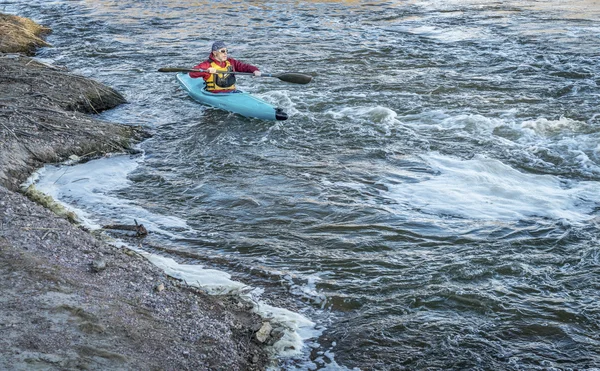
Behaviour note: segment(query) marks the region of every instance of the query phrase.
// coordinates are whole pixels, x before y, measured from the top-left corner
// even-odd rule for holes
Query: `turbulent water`
[[[0,11],[26,16],[55,29],[49,40],[55,47],[43,49],[37,57],[110,85],[126,95],[129,103],[101,115],[101,119],[149,127],[155,135],[139,145],[144,155],[115,157],[72,167],[55,168],[45,187],[97,225],[140,221],[153,232],[145,241],[146,249],[182,263],[202,265],[221,270],[259,291],[263,302],[295,311],[314,323],[314,333],[302,335],[305,348],[279,355],[279,367],[286,369],[452,369],[457,370],[586,369],[600,366],[600,143],[600,4],[596,1],[460,1],[456,0],[356,1],[192,1],[74,0],[34,1],[0,0]],[[201,106],[185,96],[172,75],[154,72],[164,66],[190,67],[205,59],[213,39],[227,41],[233,57],[256,65],[266,72],[303,72],[315,76],[309,85],[293,85],[276,79],[239,77],[239,87],[286,110],[291,119],[278,123],[249,119]]]

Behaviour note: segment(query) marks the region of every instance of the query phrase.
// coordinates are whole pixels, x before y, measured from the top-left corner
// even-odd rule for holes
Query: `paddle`
[[[274,77],[279,79],[282,81],[299,84],[307,84],[312,80],[312,76],[304,74],[296,73],[287,73],[271,74],[263,73],[258,77]],[[158,72],[209,72],[206,70],[185,68],[169,67],[158,68]],[[254,73],[238,72],[227,72],[239,75],[250,75],[254,76]]]

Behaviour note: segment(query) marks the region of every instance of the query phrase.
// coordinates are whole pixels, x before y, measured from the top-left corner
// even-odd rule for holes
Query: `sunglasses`
[[[228,52],[227,49],[226,49],[217,50],[221,53],[227,53]]]

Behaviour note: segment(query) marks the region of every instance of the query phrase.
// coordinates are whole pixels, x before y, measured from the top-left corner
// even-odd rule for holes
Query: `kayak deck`
[[[186,73],[178,73],[177,78],[180,84],[188,93],[190,97],[199,102],[220,109],[239,114],[246,117],[255,118],[266,120],[286,120],[289,116],[280,108],[276,108],[270,104],[245,92],[239,91],[228,93],[211,93],[205,90],[205,84],[203,78],[192,78]]]

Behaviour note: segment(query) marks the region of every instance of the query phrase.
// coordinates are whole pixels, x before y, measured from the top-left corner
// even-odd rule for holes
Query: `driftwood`
[[[143,237],[147,235],[148,233],[147,229],[142,225],[144,224],[138,224],[137,220],[134,219],[135,225],[121,225],[123,224],[109,225],[103,226],[102,229],[120,230],[125,231],[135,231],[136,233],[136,237]]]

